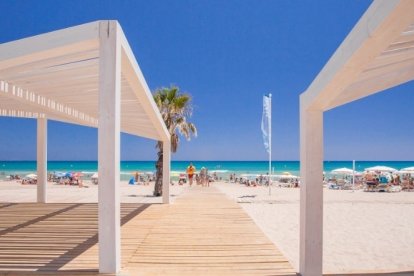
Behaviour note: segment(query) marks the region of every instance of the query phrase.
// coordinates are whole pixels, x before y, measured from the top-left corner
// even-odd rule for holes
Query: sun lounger
[[[328,182],[327,185],[328,188],[331,189],[335,190],[339,190],[341,188],[334,182]]]
[[[338,187],[338,189],[345,190],[353,189],[352,188],[352,186],[349,181],[348,181],[344,179],[338,179],[336,183]]]
[[[400,192],[402,191],[402,187],[399,185],[391,185],[389,189],[389,192]]]
[[[375,190],[378,184],[375,182],[371,181],[367,181],[365,184],[365,189],[363,190],[368,192],[371,191],[373,192],[374,191],[377,191]]]
[[[413,183],[412,183],[408,180],[403,180],[401,183],[402,190],[407,191],[414,191],[414,187]]]
[[[389,192],[390,190],[391,185],[390,185],[387,183],[380,183],[375,187],[375,191],[380,192]]]

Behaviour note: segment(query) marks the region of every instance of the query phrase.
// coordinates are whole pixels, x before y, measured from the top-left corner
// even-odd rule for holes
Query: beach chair
[[[364,185],[365,186],[364,191],[368,192],[372,192],[376,191],[376,186],[377,188],[378,183],[374,181],[366,181]]]
[[[405,191],[410,191],[414,190],[414,186],[412,182],[407,179],[403,179],[405,180],[402,180],[401,185],[402,190]]]
[[[401,192],[402,190],[402,189],[401,185],[390,185],[389,190],[387,191],[392,192]]]
[[[180,173],[179,178],[178,184],[181,185],[185,184],[187,182],[187,178],[186,174],[181,174]]]
[[[353,190],[354,188],[352,184],[351,182],[350,184],[349,180],[347,183],[346,181],[342,188],[344,190]]]
[[[379,178],[379,182],[377,186],[375,187],[375,191],[380,192],[390,192],[391,185],[388,181],[388,178],[382,175]]]
[[[343,179],[338,179],[336,182],[337,185],[340,190],[344,190],[344,185],[345,187],[346,181]]]

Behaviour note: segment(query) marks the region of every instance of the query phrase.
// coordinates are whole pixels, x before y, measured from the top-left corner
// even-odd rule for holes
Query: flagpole
[[[269,100],[270,104],[269,107],[270,111],[269,126],[269,182],[268,180],[269,188],[269,197],[271,194],[271,160],[272,150],[271,137],[272,131],[271,131],[272,113],[272,94],[269,93]]]

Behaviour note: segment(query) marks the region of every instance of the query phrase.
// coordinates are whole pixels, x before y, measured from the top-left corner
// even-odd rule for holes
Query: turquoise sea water
[[[268,161],[192,161],[198,170],[204,166],[211,171],[216,171],[224,177],[231,173],[241,174],[245,173],[264,174],[268,171]],[[60,171],[62,172],[73,171],[80,171],[86,174],[92,174],[97,171],[97,161],[52,161],[48,162],[48,172]],[[36,172],[36,161],[0,161],[0,179],[4,178],[8,175],[15,174],[23,175]],[[121,161],[121,175],[122,179],[127,179],[133,171],[150,172],[155,171],[155,161]],[[356,161],[356,171],[362,171],[366,168],[378,165],[383,165],[399,169],[407,167],[414,166],[414,161]],[[295,175],[299,175],[300,166],[299,161],[273,161],[272,166],[275,174],[279,174],[283,172],[287,171]],[[352,168],[352,161],[324,161],[324,171],[328,173],[334,169],[345,167]],[[171,170],[174,177],[180,172],[184,172],[189,163],[188,161],[173,161]]]

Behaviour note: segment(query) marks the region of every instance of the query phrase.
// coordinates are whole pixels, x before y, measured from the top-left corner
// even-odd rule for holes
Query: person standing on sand
[[[195,168],[191,162],[190,161],[190,165],[186,168],[188,169],[186,170],[189,181],[189,185],[192,186],[193,181],[193,177],[196,169]]]
[[[200,171],[200,175],[201,183],[202,187],[205,187],[207,183],[206,180],[207,182],[207,169],[204,167],[202,167]]]

